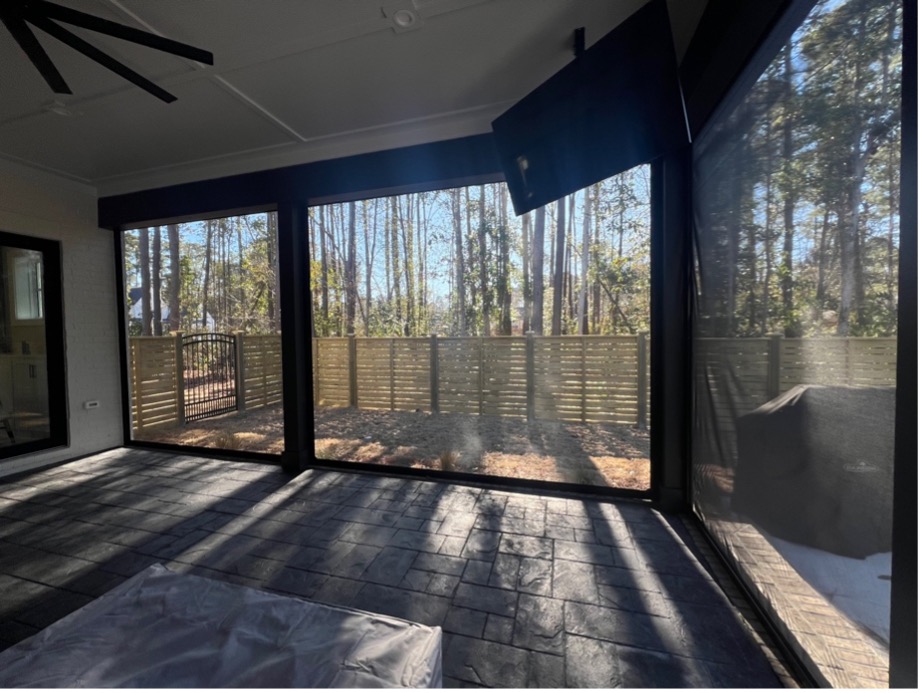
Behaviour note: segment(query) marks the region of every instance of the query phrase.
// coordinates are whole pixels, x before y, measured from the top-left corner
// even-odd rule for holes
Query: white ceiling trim
[[[281,131],[289,135],[296,142],[304,142],[308,139],[298,132],[242,91],[233,85],[220,75],[213,75],[211,80],[225,91],[247,106]]]
[[[98,193],[97,187],[89,181],[60,171],[55,170],[13,157],[0,154],[0,174],[5,174],[52,188],[61,188],[96,197]]]
[[[415,119],[343,133],[309,139],[295,145],[277,145],[267,148],[152,169],[127,175],[101,179],[94,181],[101,197],[178,184],[313,162],[475,135],[490,132],[492,120],[511,106],[515,101],[507,101],[457,112],[430,117]]]

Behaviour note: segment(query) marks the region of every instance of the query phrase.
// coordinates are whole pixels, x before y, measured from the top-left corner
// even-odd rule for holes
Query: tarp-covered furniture
[[[732,502],[733,510],[751,519],[757,525],[775,537],[845,556],[860,558],[891,550],[895,389],[891,388],[864,388],[799,385],[737,420],[738,460]]]
[[[32,637],[0,653],[0,687],[67,687],[216,688],[441,687],[441,629],[366,612],[329,606],[191,575],[178,575],[156,564]]]

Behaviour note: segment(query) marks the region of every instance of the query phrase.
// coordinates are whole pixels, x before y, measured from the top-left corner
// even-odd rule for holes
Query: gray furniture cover
[[[738,458],[732,507],[774,537],[857,559],[891,550],[895,388],[866,388],[799,385],[737,420]]]
[[[178,575],[156,564],[28,639],[0,654],[0,687],[104,687],[180,688],[441,687],[441,629],[361,611],[324,605],[190,575]]]

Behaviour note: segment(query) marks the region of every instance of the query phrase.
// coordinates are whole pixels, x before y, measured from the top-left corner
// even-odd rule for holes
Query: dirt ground
[[[606,424],[582,424],[524,420],[509,418],[421,412],[398,412],[318,407],[315,417],[315,451],[318,458],[377,463],[527,479],[566,482],[641,490],[650,488],[649,433],[629,427]],[[189,423],[183,427],[153,429],[138,435],[135,439],[187,445],[275,453],[283,451],[281,407],[271,407]]]

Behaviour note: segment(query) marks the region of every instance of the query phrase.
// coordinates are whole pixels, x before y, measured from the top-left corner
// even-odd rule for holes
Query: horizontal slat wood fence
[[[175,423],[179,420],[181,410],[179,396],[179,385],[177,375],[177,341],[171,337],[133,337],[129,339],[132,418],[136,430]]]
[[[315,405],[407,411],[417,410],[529,418],[544,420],[648,426],[650,393],[649,338],[642,336],[559,336],[380,338],[313,338],[312,349]],[[710,403],[702,402],[720,431],[734,431],[736,418],[798,384],[843,385],[862,387],[895,385],[896,338],[841,338],[785,339],[773,336],[765,338],[701,339],[695,341],[699,396],[709,395]],[[181,422],[178,390],[176,341],[174,337],[134,337],[130,340],[132,413],[136,429]],[[281,344],[280,335],[241,335],[240,373],[243,409],[278,404],[282,398]]]
[[[161,337],[129,337],[132,421],[135,430],[184,423],[182,402],[183,380],[179,374],[181,335]],[[238,409],[254,408],[278,404],[282,402],[281,335],[240,335],[237,339],[237,368]]]
[[[238,377],[242,382],[241,392],[237,394],[243,399],[245,408],[249,409],[278,404],[282,402],[282,361],[281,340],[279,335],[242,335],[242,360],[238,369]]]
[[[316,405],[404,411],[418,410],[579,422],[604,422],[645,427],[649,419],[647,403],[649,396],[649,340],[643,336],[489,337],[367,338],[313,338],[314,400]]]
[[[774,335],[766,338],[702,338],[695,341],[696,371],[698,382],[697,405],[706,449],[701,453],[707,456],[717,455],[731,465],[736,457],[736,419],[799,384],[863,387],[893,387],[896,383],[897,338],[839,338],[787,339]]]

